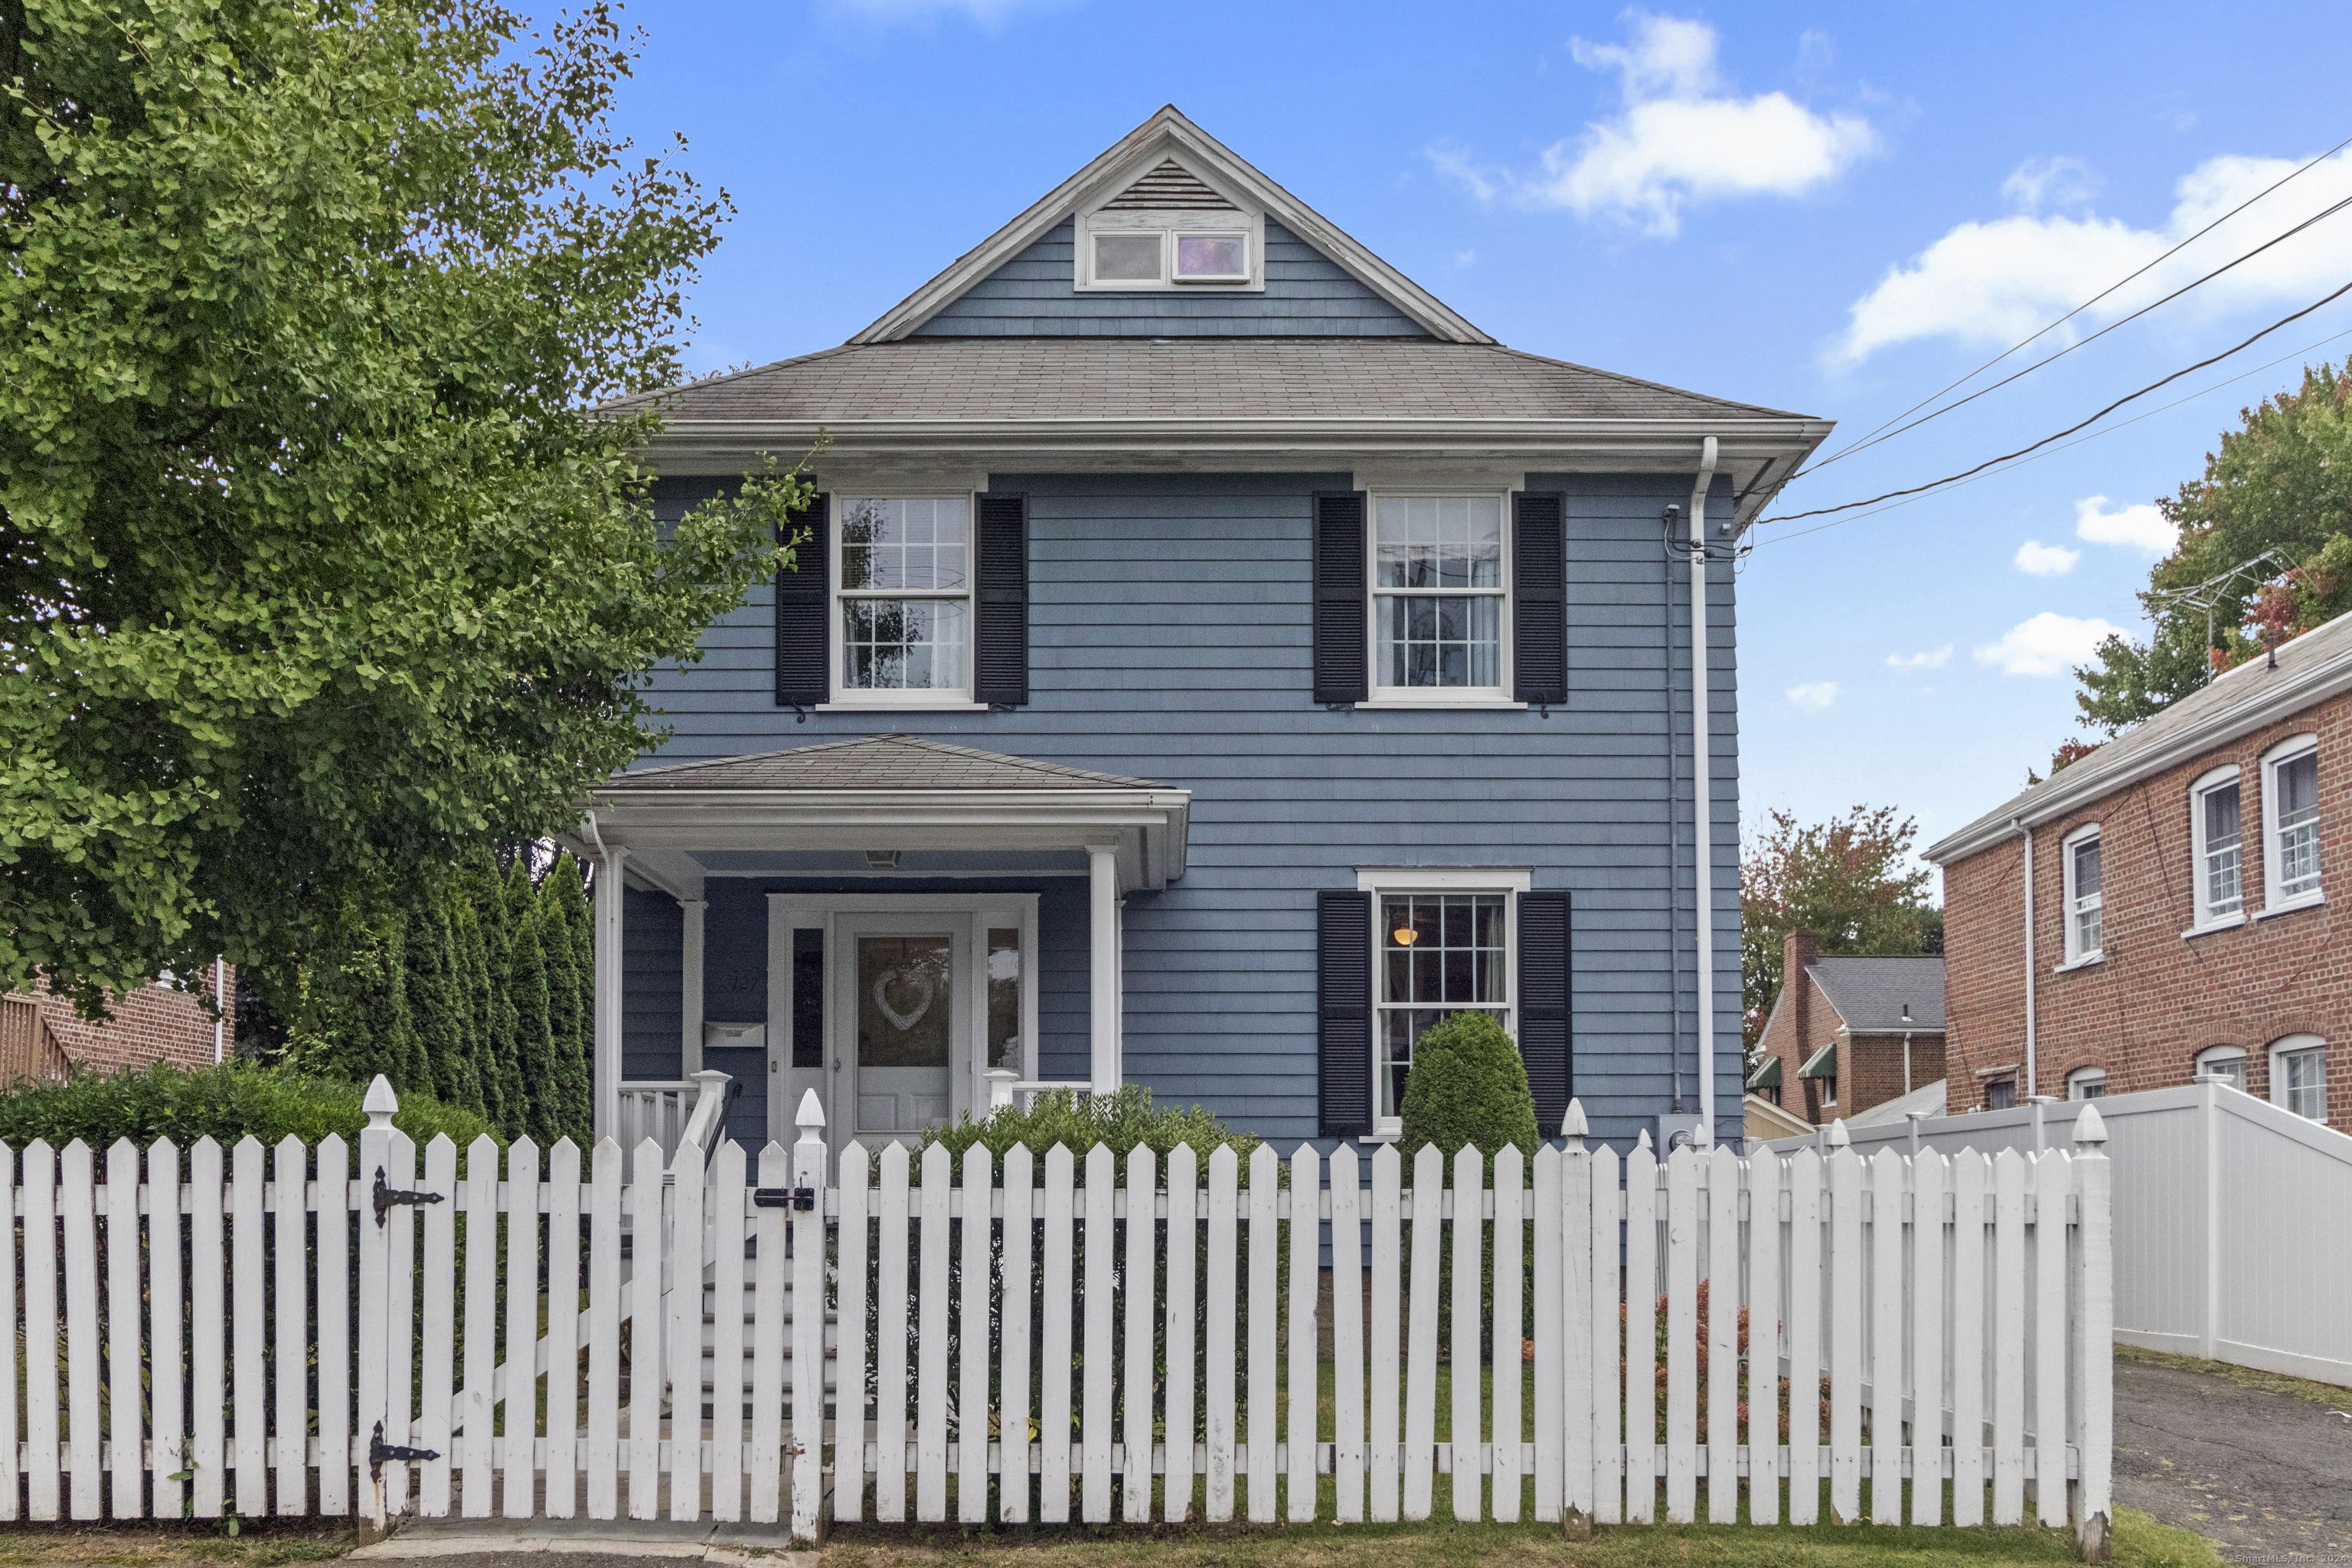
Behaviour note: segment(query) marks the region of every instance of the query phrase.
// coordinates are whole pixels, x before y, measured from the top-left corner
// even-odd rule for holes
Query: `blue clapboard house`
[[[1740,1097],[1734,552],[1741,528],[1829,431],[1828,424],[1507,349],[1171,109],[1166,108],[841,346],[659,394],[658,500],[675,513],[775,454],[788,460],[824,437],[799,567],[708,628],[701,662],[656,674],[654,698],[675,736],[594,795],[579,841],[600,860],[596,1005],[600,1132],[705,1070],[733,1076],[729,1130],[748,1146],[793,1139],[793,1108],[814,1089],[832,1143],[898,1138],[1040,1087],[1144,1087],[1278,1142],[1393,1138],[1415,1036],[1454,1009],[1490,1011],[1518,1040],[1548,1135],[1575,1094],[1602,1138],[1738,1137]]]

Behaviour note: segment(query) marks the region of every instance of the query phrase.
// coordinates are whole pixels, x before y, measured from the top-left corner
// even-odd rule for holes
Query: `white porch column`
[[[707,901],[700,899],[679,900],[682,914],[682,963],[681,989],[682,1004],[681,1076],[689,1076],[701,1068],[704,1014],[704,935]]]
[[[593,884],[593,964],[594,1132],[599,1141],[614,1134],[617,1121],[618,1091],[622,1068],[622,948],[625,849],[610,846],[598,866]]]
[[[1089,911],[1090,939],[1090,1089],[1101,1095],[1116,1091],[1123,1080],[1119,980],[1118,899],[1116,842],[1088,843],[1090,883]]]

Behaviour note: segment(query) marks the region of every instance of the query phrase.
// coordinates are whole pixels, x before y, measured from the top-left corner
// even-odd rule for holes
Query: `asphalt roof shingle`
[[[1154,789],[1163,787],[1150,782],[961,747],[900,734],[881,734],[772,752],[641,768],[619,774],[600,787],[602,791],[774,790],[1037,790]]]
[[[1945,1028],[1945,961],[1940,957],[1878,956],[1817,957],[1806,967],[1851,1033],[1939,1032]],[[1912,1015],[1907,1022],[1900,1016],[1906,1004]]]
[[[928,339],[835,348],[744,372],[615,401],[614,412],[656,407],[672,420],[821,422],[909,419],[1602,418],[1800,417],[1496,346],[1414,340],[1028,338],[1021,339]]]

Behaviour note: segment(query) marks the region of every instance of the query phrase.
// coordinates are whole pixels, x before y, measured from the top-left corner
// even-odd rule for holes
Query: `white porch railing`
[[[702,1151],[706,1163],[721,1131],[730,1076],[717,1070],[703,1070],[681,1080],[622,1082],[618,1087],[613,1138],[630,1156],[633,1182],[635,1152],[647,1139],[659,1146],[665,1171],[674,1165],[679,1148],[689,1143]]]

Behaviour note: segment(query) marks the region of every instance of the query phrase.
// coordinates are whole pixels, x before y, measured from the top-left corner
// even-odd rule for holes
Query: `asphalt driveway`
[[[2247,1564],[2325,1561],[2352,1563],[2352,1421],[2305,1398],[2242,1385],[2223,1377],[2120,1359],[2116,1363],[2115,1490],[2118,1501],[2217,1541],[2227,1562]],[[2342,1408],[2352,1411],[2352,1389],[2347,1389]]]

